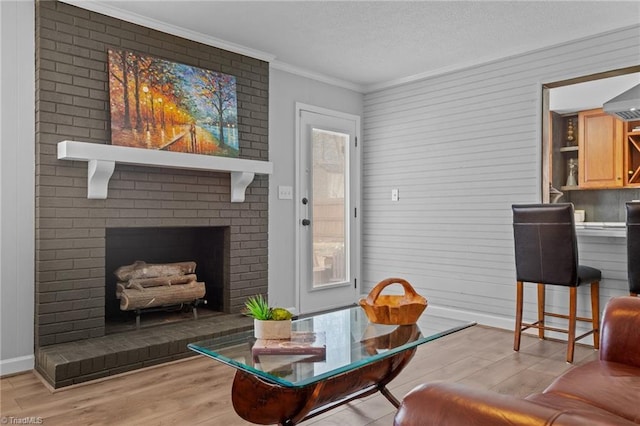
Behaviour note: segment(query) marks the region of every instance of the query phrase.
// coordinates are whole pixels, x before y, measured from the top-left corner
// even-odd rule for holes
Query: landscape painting
[[[109,50],[109,79],[111,130],[111,141],[112,145],[231,157],[238,157],[239,151],[237,119],[237,102],[235,77],[225,74],[124,50]]]

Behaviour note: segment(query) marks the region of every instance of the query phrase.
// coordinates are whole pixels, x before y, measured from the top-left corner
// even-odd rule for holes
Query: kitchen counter
[[[626,226],[625,222],[578,222],[575,224],[577,236],[617,237],[620,238],[626,238]]]
[[[602,271],[602,278],[600,282],[600,301],[601,307],[605,305],[607,299],[613,296],[629,295],[627,264],[627,253],[626,222],[576,222],[577,239],[580,264],[596,268]],[[582,306],[588,306],[588,286],[581,288]]]

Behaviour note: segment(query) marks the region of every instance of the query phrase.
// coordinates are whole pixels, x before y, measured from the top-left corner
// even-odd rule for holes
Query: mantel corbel
[[[87,186],[87,199],[106,199],[108,195],[108,184],[117,163],[132,165],[223,172],[229,172],[231,176],[231,202],[244,202],[246,189],[253,180],[256,174],[273,174],[273,166],[272,162],[172,152],[75,141],[63,141],[58,143],[58,160],[88,161]]]
[[[115,169],[115,161],[109,161],[92,159],[88,161],[87,186],[87,198],[92,199],[106,199],[108,192],[108,183]]]

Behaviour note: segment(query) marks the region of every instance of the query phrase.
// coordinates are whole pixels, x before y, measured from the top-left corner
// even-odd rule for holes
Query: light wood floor
[[[198,356],[182,362],[165,365],[51,393],[32,372],[0,379],[1,400],[0,411],[2,416],[15,418],[40,417],[45,425],[249,425],[236,415],[231,404],[230,392],[234,369],[207,358]],[[507,394],[522,396],[544,389],[554,378],[571,367],[565,360],[566,344],[523,335],[520,353],[512,351],[513,334],[509,331],[477,326],[421,346],[407,368],[388,386],[393,394],[400,398],[418,384],[429,381],[454,381]],[[395,408],[382,396],[377,394],[341,407],[310,420],[304,425],[392,425]],[[576,345],[575,365],[597,359],[597,353],[590,346]]]

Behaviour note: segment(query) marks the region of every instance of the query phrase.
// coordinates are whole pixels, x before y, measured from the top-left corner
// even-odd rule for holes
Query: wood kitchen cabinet
[[[579,189],[577,181],[578,153],[578,113],[558,114],[560,113],[550,112],[550,140],[552,141],[551,154],[551,166],[549,177],[551,184],[562,191],[569,191]],[[569,178],[571,166],[573,163],[575,167],[573,178]]]
[[[578,181],[580,189],[613,188],[622,187],[625,182],[623,178],[624,166],[623,162],[624,152],[624,131],[623,122],[606,113],[601,109],[595,109],[579,112],[578,117],[578,171]]]
[[[625,186],[636,187],[640,187],[640,121],[625,122],[625,139],[624,143],[625,155],[625,163],[626,179]]]

